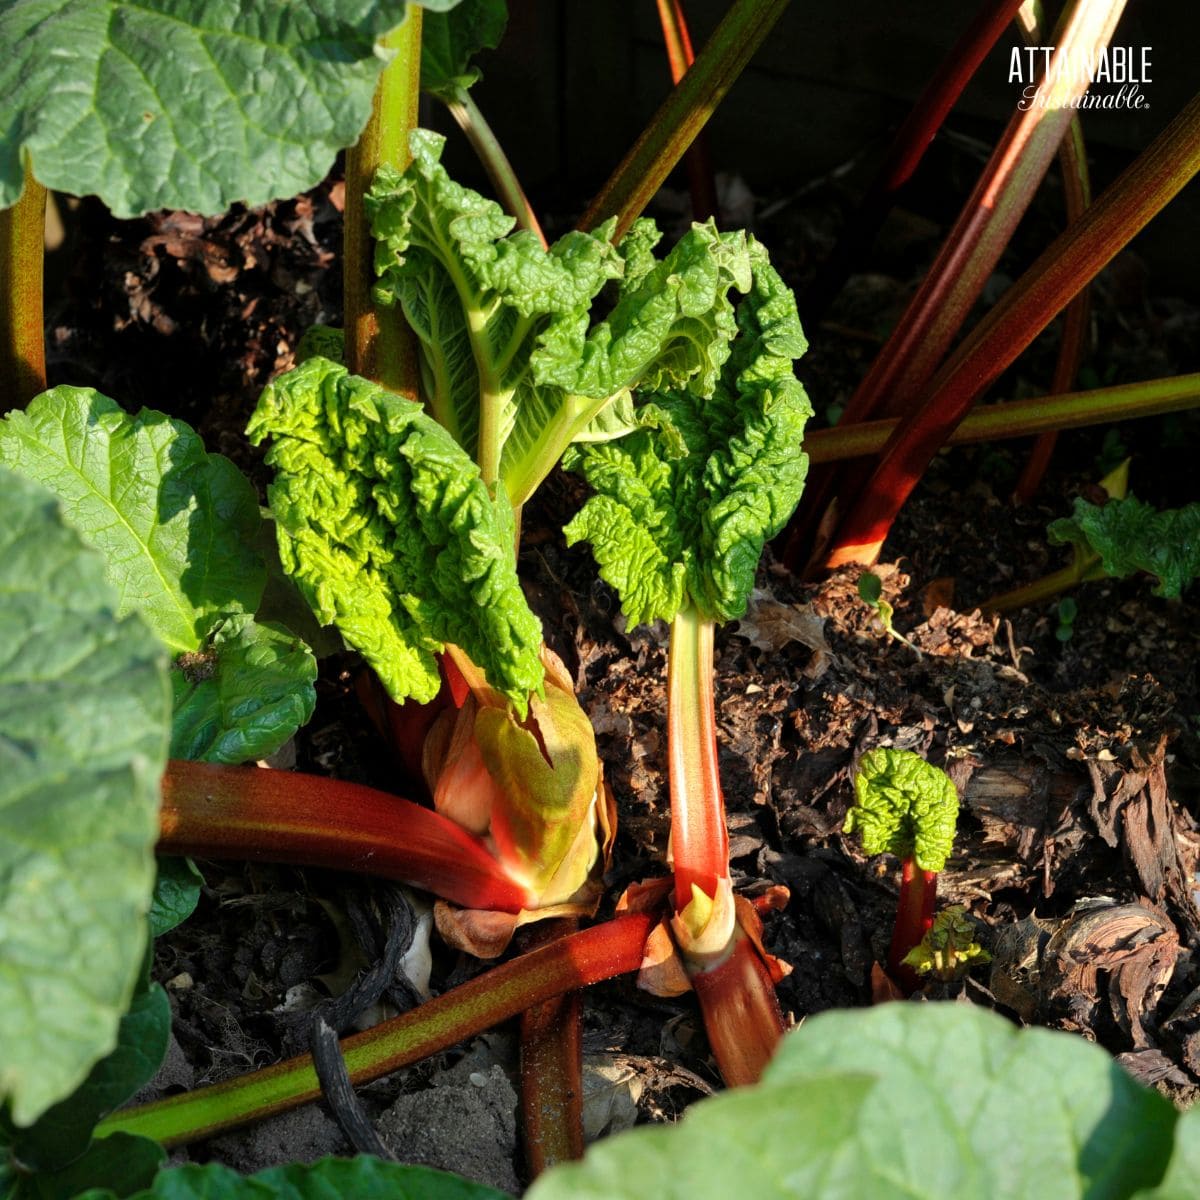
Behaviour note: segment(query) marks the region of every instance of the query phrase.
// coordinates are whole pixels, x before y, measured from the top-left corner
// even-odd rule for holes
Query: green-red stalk
[[[700,1003],[709,1042],[725,1082],[730,1086],[757,1082],[785,1027],[772,980],[755,942],[747,935],[744,920],[759,926],[757,916],[739,913],[730,878],[728,835],[719,775],[714,692],[714,624],[691,607],[683,609],[672,620],[668,659],[668,753],[675,916],[670,925]]]
[[[435,811],[373,788],[300,773],[172,760],[163,776],[159,850],[164,853],[202,857],[253,859],[351,871],[404,881],[462,906],[514,913],[537,904],[536,898],[505,874],[486,842]]]
[[[1027,436],[1153,416],[1200,407],[1200,372],[1186,375],[1066,394],[1036,397],[978,407],[968,414],[947,438],[946,445],[959,445]],[[811,431],[805,433],[804,448],[812,463],[826,463],[880,452],[901,423],[901,419],[892,418]]]
[[[982,320],[937,374],[923,408],[894,432],[871,479],[841,525],[837,545],[825,563],[832,568],[846,562],[874,563],[894,519],[933,457],[976,400],[1020,354],[1064,306],[1200,171],[1200,99],[1198,95],[1069,230],[1058,237]]]
[[[842,420],[856,424],[880,415],[904,415],[920,400],[1003,253],[1043,178],[1073,118],[1071,103],[1087,90],[1086,76],[1070,70],[1055,76],[1055,69],[1107,44],[1124,5],[1124,0],[1076,0],[1045,78],[1041,93],[1059,107],[1032,104],[1014,114],[930,269],[868,371],[845,406]],[[795,567],[808,544],[816,539],[816,530],[832,497],[860,496],[870,475],[867,465],[857,465],[839,471],[818,473],[808,486],[805,508],[791,524],[784,557]],[[831,553],[837,555],[842,538],[839,526]]]
[[[1064,313],[1062,333],[1051,388],[1054,393],[1067,392],[1073,387],[1087,347],[1087,337],[1090,324],[1090,287],[1085,287],[1072,300]],[[1059,157],[1068,225],[1079,219],[1091,201],[1091,183],[1081,122],[1075,117],[1059,149]],[[1014,492],[1015,503],[1028,503],[1036,492],[1050,462],[1058,437],[1057,431],[1048,431],[1038,435]],[[1038,19],[1024,20],[1029,5],[1022,5],[1022,19],[1018,22],[1028,45],[1043,45]]]
[[[685,161],[692,204],[692,220],[702,222],[719,216],[717,192],[710,151],[705,133],[701,131],[686,152]],[[673,83],[678,85],[694,62],[694,53],[689,29],[681,0],[657,0],[657,7]]]
[[[898,192],[912,176],[928,148],[971,77],[1012,20],[1025,0],[987,0],[944,58],[896,132],[878,172],[867,193],[832,252],[803,298],[801,309],[806,326],[819,320],[866,248],[870,246]]]
[[[665,181],[787,6],[788,0],[735,0],[685,75],[657,111],[652,120],[579,221],[578,228],[590,231],[610,217],[617,217],[615,239],[627,231]]]
[[[894,981],[910,994],[918,989],[920,981],[915,971],[903,963],[904,957],[921,942],[933,921],[937,892],[937,872],[922,871],[912,858],[905,858],[902,864],[901,884],[897,912],[888,959],[889,971]]]
[[[345,354],[348,370],[417,400],[419,373],[411,334],[401,319],[379,322],[372,294],[374,282],[373,245],[362,201],[378,167],[386,163],[402,170],[410,160],[409,135],[418,125],[418,114],[422,9],[409,4],[405,19],[381,44],[395,54],[382,73],[375,94],[371,117],[357,144],[347,151],[343,250]]]
[[[359,1086],[445,1049],[513,1017],[534,1004],[638,968],[655,915],[631,913],[567,937],[501,965],[403,1015],[341,1042],[350,1081]],[[320,1084],[307,1054],[239,1078],[113,1114],[99,1124],[98,1137],[121,1131],[151,1138],[169,1147],[195,1141],[293,1108],[320,1097]]]
[[[581,992],[573,991],[529,1007],[521,1016],[520,1053],[522,1131],[528,1177],[532,1180],[553,1165],[582,1158],[584,1152],[582,1070]],[[540,922],[530,927],[527,936],[533,945],[548,945],[578,930],[577,918],[562,918]]]
[[[719,881],[729,879],[729,848],[722,792],[719,778],[714,695],[714,622],[704,619],[693,606],[680,610],[671,624],[668,664],[668,744],[670,800],[672,817],[671,840],[677,911],[682,911],[693,900],[693,884],[711,898],[715,897]]]
[[[44,341],[44,312],[43,289],[45,234],[46,189],[34,178],[30,163],[26,158],[23,191],[16,204],[0,212],[0,384],[3,388],[5,407],[24,407],[47,386]]]

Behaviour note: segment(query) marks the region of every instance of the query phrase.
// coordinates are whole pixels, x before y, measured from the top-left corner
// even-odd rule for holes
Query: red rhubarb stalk
[[[1069,230],[1057,238],[985,317],[950,358],[931,385],[929,399],[916,416],[900,425],[888,442],[879,465],[840,528],[837,547],[826,560],[830,568],[847,562],[874,563],[894,519],[933,457],[976,400],[1022,352],[1066,304],[1200,171],[1200,99],[1198,95]]]
[[[888,959],[889,972],[895,980],[909,995],[920,986],[920,979],[914,969],[903,962],[906,956],[920,943],[933,923],[937,893],[937,872],[921,870],[911,856],[902,862],[900,894]]]
[[[399,797],[364,786],[300,773],[172,760],[164,776],[159,849],[162,853],[203,857],[253,859],[354,871],[407,882],[464,907],[516,913],[538,902],[521,884],[505,875],[487,842],[436,812]]]

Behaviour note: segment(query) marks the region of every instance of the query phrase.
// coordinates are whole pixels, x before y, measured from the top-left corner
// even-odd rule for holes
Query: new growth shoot
[[[870,856],[889,853],[902,860],[900,897],[888,961],[889,972],[911,993],[919,986],[914,970],[904,959],[918,946],[933,923],[938,873],[943,870],[955,836],[959,803],[954,784],[944,772],[911,751],[879,747],[861,757],[854,782],[856,801],[847,814],[843,832],[860,834],[864,852]]]

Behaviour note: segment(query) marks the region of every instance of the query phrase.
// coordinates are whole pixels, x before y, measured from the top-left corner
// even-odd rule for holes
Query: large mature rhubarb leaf
[[[1200,572],[1200,504],[1191,504],[1179,509],[1159,511],[1132,496],[1121,499],[1111,499],[1100,507],[1077,497],[1073,517],[1055,521],[1048,528],[1049,540],[1054,543],[1071,543],[1100,555],[1105,573],[1122,579],[1143,570],[1157,578],[1156,595],[1178,599],[1183,590]]]
[[[636,1130],[595,1145],[581,1163],[549,1171],[527,1192],[527,1200],[638,1200],[651,1189],[661,1200],[721,1200],[733,1194],[780,1200],[812,1196],[827,1200],[940,1200],[951,1196],[1048,1200],[1116,1200],[1157,1182],[1171,1153],[1176,1114],[1167,1100],[1137,1084],[1098,1048],[1070,1035],[1042,1030],[1019,1030],[989,1011],[955,1004],[887,1004],[872,1009],[818,1014],[785,1039],[759,1085],[700,1102],[675,1127]],[[1195,1187],[1162,1196],[1195,1196]]]
[[[395,699],[431,700],[441,684],[435,656],[448,642],[462,647],[485,672],[491,685],[508,696],[524,715],[530,693],[541,691],[540,624],[528,608],[514,570],[514,514],[503,492],[493,501],[476,467],[450,435],[420,407],[318,356],[276,380],[264,391],[248,430],[253,442],[274,439],[266,459],[277,471],[270,492],[283,564],[323,622],[336,624],[348,643],[365,655]]]
[[[57,499],[43,488],[0,468],[5,514],[0,526],[0,1100],[9,1099],[14,1123],[24,1127],[81,1083],[94,1063],[113,1048],[122,1014],[132,995],[147,937],[145,917],[154,880],[153,846],[157,836],[158,783],[166,758],[170,703],[165,654],[138,615],[117,616],[118,596],[105,578],[104,563],[63,520]]]
[[[710,393],[735,331],[728,290],[750,286],[750,265],[743,234],[719,234],[710,226],[695,226],[661,263],[652,252],[659,235],[650,222],[640,222],[617,249],[606,240],[611,229],[569,233],[546,251],[529,231],[510,232],[515,224],[495,203],[453,182],[439,162],[444,139],[421,130],[412,135],[413,164],[403,173],[381,169],[366,203],[376,240],[377,297],[385,304],[398,302],[420,342],[424,397],[431,412],[482,467],[498,472],[515,504],[525,501],[564,450],[609,405],[639,386],[693,386]],[[611,279],[622,279],[616,307],[607,319],[593,325],[590,314],[597,292]]]
[[[228,459],[206,452],[199,436],[184,423],[148,409],[133,418],[111,400],[91,390],[63,386],[40,395],[24,412],[16,411],[0,422],[0,462],[52,489],[62,500],[65,514],[87,543],[104,554],[106,578],[119,594],[118,616],[135,610],[175,655],[176,726],[171,749],[175,756],[235,763],[270,754],[312,715],[316,666],[305,644],[278,626],[256,624],[251,617],[263,595],[267,572],[258,545],[262,522],[255,490]]]
[[[383,1162],[365,1155],[352,1159],[328,1158],[312,1164],[297,1164],[265,1170],[247,1178],[221,1165],[186,1166],[161,1172],[149,1189],[137,1193],[128,1200],[330,1200],[353,1197],[365,1200],[481,1200],[510,1200],[506,1193],[436,1169]],[[112,1200],[113,1193],[95,1190],[82,1194],[77,1200]]]
[[[386,59],[375,42],[404,18],[404,0],[238,0],[9,0],[0,7],[0,125],[6,132],[0,148],[0,208],[13,204],[22,190],[22,156],[29,154],[35,178],[51,188],[76,194],[97,194],[120,217],[166,207],[218,214],[238,201],[256,205],[314,187],[330,169],[338,150],[354,143],[368,119],[374,87]],[[456,0],[441,0],[428,6],[445,9]]]
[[[480,50],[495,48],[501,42],[507,22],[507,6],[504,0],[463,0],[450,11],[443,13],[426,13],[423,19],[421,49],[421,89],[445,100],[455,100],[481,79],[481,72],[470,61]]]
[[[1162,1181],[1157,1187],[1136,1193],[1133,1200],[1195,1200],[1200,1179],[1200,1108],[1193,1106],[1181,1114],[1176,1126],[1175,1139],[1175,1148]]]
[[[672,617],[686,604],[693,604],[706,619],[728,621],[744,614],[764,542],[781,530],[801,496],[808,462],[800,447],[811,406],[791,367],[806,347],[791,294],[769,263],[765,250],[752,240],[747,251],[753,266],[753,286],[737,308],[737,336],[710,397],[699,386],[639,394],[638,430],[610,443],[581,443],[568,451],[563,465],[584,475],[596,492],[566,528],[568,541],[589,540],[603,577],[619,591],[624,610],[631,624]],[[641,286],[651,286],[659,267],[650,269]]]

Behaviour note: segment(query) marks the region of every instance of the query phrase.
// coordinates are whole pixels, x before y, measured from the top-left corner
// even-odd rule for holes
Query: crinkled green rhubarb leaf
[[[261,518],[254,489],[226,457],[206,453],[200,437],[184,423],[148,409],[131,418],[114,401],[89,389],[59,386],[35,398],[25,412],[13,411],[0,424],[0,463],[52,489],[61,498],[67,518],[107,562],[107,577],[119,594],[118,616],[136,610],[172,652],[200,651],[219,616],[234,612],[255,612],[264,587],[265,568],[253,545]]]
[[[647,1180],[660,1200],[721,1200],[733,1194],[759,1200],[865,1200],[944,1200],[948,1197],[986,1197],[990,1200],[1113,1200],[1157,1182],[1170,1155],[1176,1114],[1168,1101],[1136,1083],[1100,1049],[1077,1037],[1041,1029],[1019,1030],[992,1012],[960,1004],[887,1004],[870,1009],[820,1013],[785,1038],[759,1085],[699,1102],[675,1126],[634,1130],[594,1145],[582,1162],[548,1171],[526,1193],[527,1200],[636,1200],[647,1195]],[[1169,1196],[1196,1196],[1195,1186]]]
[[[282,626],[257,623],[246,614],[237,614],[220,623],[203,652],[180,656],[172,673],[174,708],[171,757],[193,760],[236,764],[270,755],[311,717],[315,702],[316,661],[303,641]]]
[[[578,342],[593,298],[605,282],[621,274],[621,260],[605,236],[574,232],[565,236],[547,253],[531,231],[511,232],[515,222],[494,202],[453,182],[439,162],[445,139],[419,129],[409,138],[414,160],[403,174],[382,167],[365,202],[376,244],[377,297],[384,305],[399,302],[421,345],[423,396],[432,414],[485,470],[501,470],[501,452],[510,460],[527,439],[508,446],[521,408],[535,407],[539,427],[576,416],[564,395],[538,396],[530,360],[540,345],[566,337]]]
[[[422,1167],[388,1163],[365,1155],[350,1159],[327,1158],[312,1164],[296,1164],[268,1169],[246,1178],[219,1164],[191,1165],[162,1171],[148,1190],[138,1192],[128,1200],[332,1200],[351,1197],[366,1200],[510,1200],[507,1194],[449,1173]],[[77,1200],[112,1200],[112,1192],[88,1191]]]
[[[322,622],[335,623],[347,641],[367,658],[395,699],[431,700],[441,684],[435,656],[448,642],[460,646],[483,668],[491,685],[509,697],[523,715],[529,694],[541,691],[540,624],[528,608],[514,570],[514,515],[505,495],[492,500],[478,470],[452,438],[416,404],[403,399],[323,358],[312,358],[265,389],[248,430],[253,442],[274,439],[266,460],[277,472],[269,493],[278,528],[281,559]]]
[[[507,25],[507,6],[504,0],[463,0],[447,13],[425,13],[422,25],[420,88],[444,100],[453,100],[473,86],[482,76],[471,60],[479,51],[498,47]]]
[[[63,520],[58,500],[46,489],[0,468],[5,509],[0,528],[0,1101],[9,1100],[15,1124],[26,1126],[82,1082],[93,1065],[115,1045],[119,1022],[134,990],[146,941],[146,914],[154,879],[153,845],[157,837],[158,784],[166,759],[170,706],[165,654],[139,615],[117,616],[118,596],[105,577],[105,564]]]
[[[403,175],[381,169],[367,202],[376,241],[377,296],[383,304],[399,303],[420,344],[424,397],[432,413],[486,471],[499,473],[514,503],[525,501],[571,441],[588,429],[593,440],[603,429],[591,422],[611,402],[634,387],[697,386],[706,394],[712,390],[735,330],[728,290],[749,287],[751,270],[744,234],[719,234],[712,226],[695,226],[661,262],[652,253],[659,236],[651,222],[639,222],[617,249],[607,241],[612,228],[568,234],[546,251],[529,231],[511,233],[514,222],[494,203],[452,182],[439,161],[444,140],[423,130],[412,135],[413,162]],[[592,323],[592,302],[606,280],[623,279],[615,307],[606,320]]]
[[[1179,598],[1183,590],[1200,572],[1200,504],[1191,504],[1179,509],[1159,511],[1131,496],[1121,499],[1111,499],[1100,507],[1077,497],[1073,518],[1056,520],[1048,528],[1049,541],[1058,544],[1072,544],[1100,555],[1105,573],[1115,578],[1124,578],[1143,570],[1159,579],[1154,594],[1170,598]]]
[[[736,310],[738,334],[710,399],[697,388],[642,394],[637,416],[641,428],[615,442],[572,446],[563,465],[582,474],[596,491],[566,528],[568,543],[589,540],[603,578],[617,589],[630,624],[673,618],[684,604],[693,604],[705,619],[727,621],[744,615],[763,544],[783,528],[800,497],[807,470],[807,457],[800,448],[811,405],[791,366],[806,348],[793,297],[769,263],[765,250],[751,239],[747,254],[753,265],[753,285]],[[642,278],[646,287],[654,277],[656,267]]]
[[[860,833],[865,853],[872,856],[888,852],[902,859],[912,857],[922,871],[941,872],[953,846],[959,805],[956,789],[946,773],[911,751],[891,748],[876,748],[861,757],[854,782],[856,801],[847,814],[843,831]]]
[[[338,150],[355,143],[369,116],[374,88],[386,58],[376,51],[376,39],[400,23],[406,10],[403,0],[239,0],[21,0],[0,5],[0,125],[6,134],[0,154],[0,208],[13,204],[21,193],[23,155],[30,155],[35,178],[50,188],[76,194],[97,194],[120,217],[162,207],[216,214],[240,201],[253,205],[313,188],[331,168]]]

